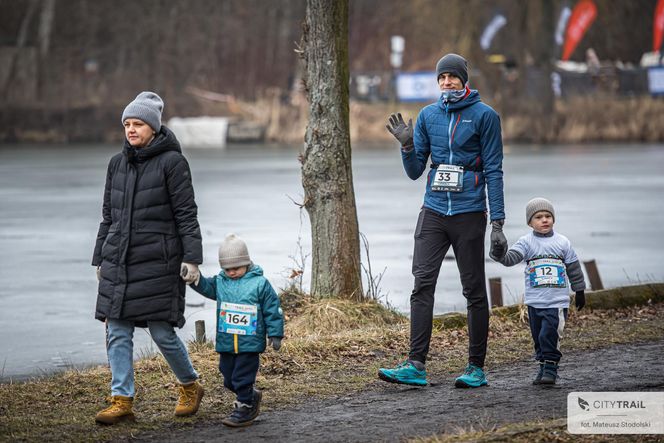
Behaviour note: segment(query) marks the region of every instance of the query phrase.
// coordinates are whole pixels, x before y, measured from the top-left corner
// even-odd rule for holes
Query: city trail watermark
[[[664,392],[570,392],[567,398],[567,420],[568,432],[575,434],[664,434]]]

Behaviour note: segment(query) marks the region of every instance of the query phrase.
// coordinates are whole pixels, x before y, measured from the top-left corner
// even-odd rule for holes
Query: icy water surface
[[[115,146],[23,146],[0,146],[0,378],[34,375],[62,368],[106,361],[103,324],[93,319],[97,282],[90,262],[101,212],[101,202],[107,162],[119,149]],[[607,146],[588,145],[580,146],[508,146],[504,163],[507,219],[505,231],[510,244],[527,232],[524,205],[531,197],[544,196],[553,201],[557,215],[555,229],[570,238],[581,260],[596,259],[605,287],[650,281],[663,281],[664,213],[661,208],[664,194],[664,145]],[[275,287],[284,287],[295,259],[310,252],[311,243],[307,216],[293,203],[303,200],[296,147],[231,146],[226,150],[185,150],[191,165],[203,237],[205,262],[201,268],[205,276],[218,272],[217,249],[225,234],[235,231],[246,240],[253,260],[262,266]],[[380,287],[388,302],[407,313],[411,288],[412,235],[423,195],[425,177],[413,182],[404,175],[398,149],[354,151],[354,179],[360,229],[369,241],[373,273],[384,272]],[[444,262],[436,291],[436,313],[465,309],[454,257]],[[186,340],[194,335],[194,320],[205,319],[208,337],[214,336],[214,303],[188,290],[187,324],[179,333]],[[506,268],[487,259],[486,277],[502,276],[505,304],[518,303],[523,292],[522,266]],[[145,331],[136,331],[136,356],[155,351]]]

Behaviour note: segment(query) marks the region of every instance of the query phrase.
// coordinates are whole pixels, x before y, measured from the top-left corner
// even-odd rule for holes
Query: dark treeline
[[[66,119],[76,119],[76,109],[87,115],[92,108],[99,119],[125,104],[140,90],[151,89],[159,92],[167,102],[166,114],[191,115],[200,112],[200,104],[187,90],[192,87],[251,100],[262,97],[269,88],[289,89],[300,76],[299,56],[296,52],[301,36],[306,0],[201,0],[179,1],[155,0],[0,0],[0,107],[24,118],[35,112],[68,112]],[[466,55],[473,67],[492,74],[479,45],[479,35],[496,11],[503,11],[509,23],[496,37],[491,49],[523,65],[549,63],[557,56],[552,34],[563,0],[410,0],[351,0],[349,15],[350,71],[389,72],[390,36],[397,34],[406,38],[403,71],[430,70],[443,53],[453,51]],[[638,63],[642,53],[652,47],[652,18],[656,0],[597,0],[598,18],[573,55],[572,60],[585,60],[585,50],[591,46],[602,60]],[[487,85],[486,96],[499,86]],[[0,124],[6,126],[10,120],[2,117]],[[0,136],[8,130],[0,126]]]

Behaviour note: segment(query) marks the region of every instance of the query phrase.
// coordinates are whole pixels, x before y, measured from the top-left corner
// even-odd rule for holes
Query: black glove
[[[403,148],[408,150],[413,148],[414,145],[413,140],[413,128],[412,119],[406,124],[400,112],[396,114],[392,113],[389,118],[389,124],[385,126],[389,132],[399,141]]]
[[[507,240],[502,230],[504,222],[504,220],[495,220],[491,222],[492,228],[490,239],[490,248],[489,257],[496,261],[500,261],[503,258],[507,251]]]
[[[585,299],[585,295],[583,290],[579,291],[576,291],[575,300],[575,305],[577,310],[581,310],[585,305],[586,301]]]
[[[268,340],[268,344],[272,346],[275,351],[279,351],[279,350],[281,347],[282,342],[282,338],[278,337],[269,337]]]

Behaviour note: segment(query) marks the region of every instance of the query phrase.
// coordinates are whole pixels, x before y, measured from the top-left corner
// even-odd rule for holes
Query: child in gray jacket
[[[499,261],[506,266],[512,266],[525,261],[525,303],[528,307],[528,314],[531,332],[534,343],[536,358],[539,362],[539,370],[532,384],[552,385],[556,383],[558,366],[562,354],[559,348],[559,343],[567,317],[570,300],[568,282],[575,294],[575,304],[578,311],[585,305],[585,281],[578,258],[569,241],[565,236],[553,231],[553,225],[555,221],[555,212],[551,202],[543,198],[534,198],[526,206],[526,223],[533,228],[532,232],[520,238]]]

